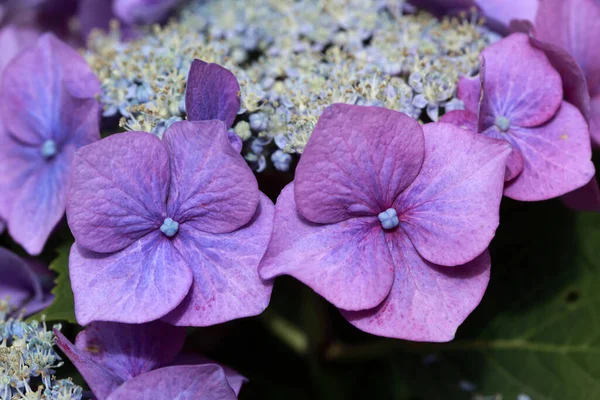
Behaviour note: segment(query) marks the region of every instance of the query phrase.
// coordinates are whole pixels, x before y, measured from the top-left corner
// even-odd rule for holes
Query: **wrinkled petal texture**
[[[295,196],[299,213],[309,221],[317,223],[335,223],[359,216],[375,216],[389,207],[397,196],[415,179],[423,163],[424,149],[422,130],[417,121],[404,114],[379,107],[366,107],[343,104],[334,104],[323,112],[308,142],[297,168],[295,178]]]
[[[169,152],[171,169],[171,185],[168,199],[168,215],[180,224],[190,226],[199,231],[211,233],[224,233],[231,232],[246,224],[255,214],[259,198],[259,192],[256,179],[242,156],[234,150],[229,141],[223,122],[213,120],[193,122],[183,121],[174,123],[164,135],[163,140]]]
[[[128,132],[108,137],[100,141],[84,147],[77,153],[74,164],[74,172],[67,207],[67,218],[73,235],[80,246],[96,252],[113,252],[125,248],[152,231],[158,230],[166,217],[166,203],[170,180],[169,157],[165,146],[156,136],[141,132]]]
[[[493,140],[446,123],[434,123],[424,125],[426,155],[421,172],[410,187],[398,197],[394,205],[400,220],[400,226],[406,233],[420,254],[427,260],[436,264],[450,266],[461,265],[474,259],[487,248],[494,235],[499,222],[499,207],[502,196],[506,161],[511,151],[510,145],[502,141]]]
[[[290,275],[306,284],[337,307],[349,310],[362,310],[375,307],[388,295],[394,279],[393,263],[385,242],[383,228],[376,217],[354,218],[334,224],[324,225],[312,223],[303,218],[297,210],[294,195],[294,184],[290,184],[281,192],[276,205],[274,227],[272,238],[260,268],[261,277],[268,279],[285,274]]]
[[[594,90],[600,88],[600,48],[597,43],[597,39],[600,35],[600,3],[594,0],[543,0],[540,4],[540,8],[535,21],[536,39],[556,45],[570,52],[577,61],[585,75],[592,95],[597,94]]]
[[[113,12],[120,20],[128,24],[138,24],[147,25],[164,21],[173,9],[183,2],[183,0],[115,0],[113,4]]]
[[[127,323],[143,323],[160,319],[180,304],[188,293],[193,279],[191,270],[185,259],[173,246],[171,241],[159,231],[147,235],[119,252],[107,254],[91,252],[75,243],[72,248],[69,260],[70,275],[75,301],[75,313],[78,321],[82,326],[94,321],[109,321]]]
[[[231,233],[215,234],[203,232],[188,225],[182,225],[174,243],[178,251],[191,267],[193,272],[193,284],[189,294],[179,307],[166,317],[165,320],[176,325],[191,326],[208,326],[235,319],[260,314],[268,305],[272,289],[272,283],[261,280],[258,273],[259,263],[267,248],[273,227],[274,206],[268,198],[261,193],[260,203],[252,220],[243,227]]]
[[[162,368],[139,376],[125,383],[109,396],[107,400],[124,400],[139,399],[168,400],[236,400],[237,396],[228,383],[225,373],[221,367],[215,364],[208,364],[195,366],[174,366]]]
[[[470,263],[452,268],[436,266],[421,258],[408,239],[399,232],[390,236],[388,241],[396,269],[394,284],[388,297],[380,306],[371,310],[356,312],[343,311],[343,315],[356,327],[366,332],[380,336],[417,341],[443,342],[452,340],[458,327],[481,301],[489,280],[490,259],[487,251]]]
[[[557,71],[553,68],[545,54],[531,45],[527,35],[520,33],[516,33],[506,38],[489,46],[482,52],[481,59],[482,64],[481,69],[483,89],[479,112],[479,132],[487,129],[495,124],[497,117],[502,116],[507,118],[512,126],[531,127],[547,122],[555,114],[561,103],[563,95],[561,78]]]
[[[189,121],[219,120],[223,121],[228,128],[232,126],[237,114],[240,109],[240,87],[234,74],[225,68],[217,64],[209,63],[197,59],[192,62],[188,77],[186,89],[186,110]]]
[[[183,346],[186,334],[185,328],[176,327],[160,321],[155,321],[147,324],[127,324],[104,322],[96,322],[91,324],[77,336],[75,345],[80,351],[87,352],[89,357],[125,381],[141,374],[169,364],[179,353]]]
[[[591,161],[591,149],[587,124],[580,112],[571,104],[564,101],[556,116],[546,124],[539,127],[530,129],[522,128],[513,128],[509,133],[511,142],[520,152],[523,158],[524,164],[522,173],[505,187],[505,195],[516,200],[527,201],[536,201],[550,199],[572,191],[586,185],[594,175],[595,171],[594,166]]]
[[[27,144],[40,145],[47,139],[55,139],[59,145],[67,139],[64,127],[64,118],[72,118],[71,110],[65,113],[64,108],[68,108],[76,98],[91,98],[100,93],[100,84],[83,58],[74,50],[51,34],[42,35],[36,45],[16,57],[4,70],[0,84],[0,108],[3,124],[14,137]],[[70,136],[77,132],[68,132]],[[78,133],[85,134],[84,130]]]
[[[98,400],[104,400],[124,382],[122,378],[114,374],[107,368],[99,363],[92,357],[88,351],[82,350],[75,346],[58,330],[54,328],[54,333],[56,337],[56,344],[75,366],[90,388]]]
[[[3,278],[0,282],[0,299],[4,300],[8,299],[8,304],[13,308],[19,310],[25,307],[27,312],[29,312],[28,302],[41,298],[43,294],[40,283],[32,269],[18,256],[6,249],[0,247],[0,274]]]

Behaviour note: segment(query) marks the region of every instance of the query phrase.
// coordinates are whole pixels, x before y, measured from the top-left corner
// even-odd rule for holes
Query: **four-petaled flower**
[[[10,235],[32,255],[39,254],[50,234],[65,212],[66,194],[72,171],[72,162],[76,149],[99,139],[99,124],[100,106],[94,96],[100,93],[100,85],[85,61],[77,52],[50,34],[41,36],[35,46],[22,52],[4,68],[0,82],[0,217],[6,221]]]
[[[224,123],[216,121],[175,122],[160,141],[156,136],[142,132],[130,132],[114,135],[81,149],[74,158],[76,168],[67,208],[67,218],[77,243],[72,248],[69,262],[77,320],[83,325],[96,321],[141,323],[163,318],[176,325],[206,326],[261,313],[268,305],[272,284],[261,280],[257,272],[258,264],[266,249],[272,229],[273,205],[258,189],[256,178],[241,156],[229,144]]]
[[[588,126],[584,118],[577,108],[563,100],[562,79],[542,51],[532,46],[527,35],[518,32],[486,48],[481,54],[481,72],[479,78],[461,78],[458,88],[458,97],[465,102],[465,111],[453,111],[443,116],[441,121],[450,122],[493,138],[505,140],[511,144],[513,149],[507,165],[504,195],[517,200],[536,201],[557,197],[587,185],[594,175],[594,166],[591,161],[591,150]]]
[[[377,335],[421,341],[446,341],[452,339],[458,326],[479,303],[489,280],[490,261],[487,249],[498,225],[505,165],[511,148],[507,143],[472,134],[450,124],[434,123],[421,126],[413,119],[401,113],[382,108],[335,104],[323,113],[308,143],[297,168],[295,181],[283,190],[277,201],[273,236],[260,267],[261,277],[268,279],[285,273],[299,279],[342,310],[345,317],[358,328]]]
[[[90,324],[85,330],[78,334],[74,345],[68,341],[60,331],[54,330],[58,346],[73,363],[86,381],[98,400],[127,400],[136,398],[177,399],[235,400],[246,378],[231,369],[221,366],[203,357],[192,355],[180,355],[186,336],[185,328],[172,326],[159,320],[144,324],[128,324],[97,322]]]

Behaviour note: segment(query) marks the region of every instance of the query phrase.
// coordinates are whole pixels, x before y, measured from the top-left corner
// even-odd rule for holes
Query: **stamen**
[[[509,130],[510,126],[510,122],[506,117],[502,116],[498,116],[496,119],[495,124],[500,131],[505,132]]]
[[[385,211],[378,214],[378,218],[381,223],[382,227],[387,230],[396,228],[399,224],[399,219],[396,211],[394,208],[390,208]]]
[[[160,228],[161,232],[167,236],[168,237],[173,237],[178,231],[179,227],[179,223],[175,222],[174,220],[170,218],[166,218]]]
[[[57,152],[57,148],[56,143],[53,139],[47,139],[43,144],[40,151],[42,155],[46,160],[55,156]]]

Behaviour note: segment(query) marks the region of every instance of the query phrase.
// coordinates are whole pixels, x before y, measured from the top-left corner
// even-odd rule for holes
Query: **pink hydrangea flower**
[[[260,268],[261,277],[269,279],[286,273],[302,281],[343,311],[344,316],[361,330],[382,336],[425,341],[446,341],[452,339],[458,326],[479,303],[489,280],[490,261],[487,249],[498,225],[505,164],[511,148],[506,143],[470,133],[450,124],[438,123],[422,126],[404,114],[382,108],[335,104],[323,113],[308,143],[297,168],[295,181],[285,188],[277,200],[273,236]]]
[[[256,179],[242,157],[229,144],[224,123],[215,120],[198,122],[181,121],[172,125],[161,139],[145,132],[129,132],[111,136],[80,150],[75,158],[75,171],[67,208],[67,218],[76,241],[71,251],[69,265],[78,322],[83,325],[96,321],[139,323],[160,319],[179,325],[206,326],[261,313],[268,305],[272,284],[261,280],[257,272],[258,264],[266,249],[272,229],[273,205],[258,189]]]
[[[588,184],[594,175],[594,167],[591,161],[591,151],[588,126],[583,116],[576,107],[563,100],[562,80],[559,74],[550,63],[544,52],[532,46],[527,35],[518,33],[510,36],[486,48],[481,55],[481,72],[479,78],[460,78],[457,96],[465,102],[465,111],[454,111],[447,114],[441,119],[494,138],[508,141],[512,146],[513,150],[507,164],[505,195],[517,200],[530,201],[543,200],[563,195]]]

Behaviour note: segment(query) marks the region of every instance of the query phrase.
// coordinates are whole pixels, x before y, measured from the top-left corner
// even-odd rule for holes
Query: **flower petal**
[[[182,349],[186,335],[185,328],[178,327],[159,321],[155,321],[144,324],[128,324],[105,322],[95,322],[86,327],[84,331],[78,334],[76,340],[76,346],[81,352],[85,352],[90,358],[108,369],[114,374],[125,381],[141,374],[166,365],[173,361]]]
[[[147,235],[119,252],[108,254],[96,253],[89,251],[75,243],[71,249],[69,264],[70,275],[75,301],[75,313],[78,321],[82,326],[94,321],[108,321],[128,323],[144,323],[161,318],[171,311],[181,303],[189,291],[193,279],[191,270],[169,239],[160,232],[155,232]]]
[[[277,201],[275,212],[274,231],[266,253],[259,270],[263,279],[269,279],[286,274],[300,280],[337,307],[350,310],[360,310],[372,308],[379,304],[388,294],[392,285],[394,272],[392,262],[385,241],[385,234],[380,223],[376,217],[353,218],[336,224],[322,225],[312,223],[304,219],[297,210],[294,195],[294,186],[292,182],[282,191]]]
[[[105,399],[125,381],[113,373],[107,368],[99,363],[90,356],[89,352],[81,350],[75,346],[58,330],[54,328],[54,333],[56,337],[56,344],[71,361],[75,366],[94,394],[99,399]]]
[[[295,182],[295,198],[300,214],[309,221],[317,223],[334,223],[358,216],[375,216],[389,207],[393,201],[415,178],[421,168],[424,150],[422,130],[417,121],[402,113],[378,107],[367,107],[342,104],[335,104],[324,111],[310,138],[297,167]]]
[[[126,382],[109,396],[107,400],[128,400],[138,398],[145,398],[159,400],[175,399],[180,400],[236,400],[237,396],[229,384],[222,368],[214,363],[195,366],[174,366],[162,368],[146,373]]]
[[[451,266],[463,264],[474,259],[487,248],[494,235],[499,222],[499,207],[503,189],[506,160],[512,149],[507,143],[487,138],[445,123],[424,124],[426,155],[421,172],[410,187],[397,198],[395,205],[400,221],[400,227],[407,233],[418,252],[428,261],[441,265]]]
[[[154,0],[115,0],[112,7],[115,15],[122,21],[128,24],[133,24],[148,25],[164,21],[172,10],[185,0],[162,0],[158,1]],[[109,8],[108,4],[106,7]]]
[[[452,124],[461,128],[472,132],[473,133],[477,133],[477,115],[468,111],[462,110],[455,110],[445,114],[440,118],[439,122],[443,122]]]
[[[524,167],[524,163],[523,158],[520,152],[516,146],[513,146],[512,150],[507,160],[506,164],[505,181],[510,181],[516,178],[522,171]],[[488,137],[495,139],[502,140],[506,140],[513,144],[514,143],[509,136],[505,133],[499,131],[495,126],[487,129],[483,134]]]
[[[273,226],[274,207],[271,201],[261,193],[259,206],[252,220],[243,227],[231,233],[219,234],[206,233],[184,224],[180,226],[180,231],[175,243],[179,251],[191,267],[194,275],[193,284],[187,298],[164,319],[176,325],[193,326],[209,326],[239,318],[260,314],[268,305],[272,289],[272,283],[261,280],[258,273],[258,265],[267,248]]]
[[[8,63],[22,51],[29,47],[33,46],[37,40],[39,33],[35,30],[25,27],[14,25],[9,25],[0,29],[0,47],[2,51],[0,54],[0,74]]]
[[[0,105],[3,123],[12,136],[27,144],[40,144],[62,132],[62,118],[72,116],[61,109],[66,103],[65,97],[92,98],[101,91],[99,82],[83,58],[73,49],[50,34],[46,34],[40,37],[36,46],[21,53],[5,68],[0,81]]]
[[[75,158],[73,180],[70,188],[67,215],[69,225],[79,245],[95,252],[111,252],[123,249],[153,230],[158,230],[166,216],[166,206],[169,183],[169,158],[166,149],[159,139],[153,135],[142,132],[128,132],[112,136],[80,149]]]
[[[452,340],[458,327],[481,301],[489,281],[490,259],[487,250],[482,254],[467,264],[451,268],[440,267],[421,258],[408,239],[400,234],[397,234],[388,241],[396,269],[394,284],[388,297],[381,305],[374,309],[357,312],[342,311],[343,316],[352,324],[363,331],[376,335],[415,341],[443,342]]]
[[[241,390],[242,386],[250,380],[240,374],[236,371],[226,366],[219,364],[224,371],[229,384],[238,396]],[[202,356],[195,354],[183,354],[176,357],[172,365],[190,365],[213,364],[218,364],[214,362],[214,361]]]
[[[496,123],[496,118],[502,116],[510,121],[511,126],[532,127],[546,122],[555,114],[561,103],[563,95],[561,77],[550,63],[544,52],[531,46],[527,35],[520,33],[516,33],[488,47],[481,54],[483,91],[479,116],[479,131],[483,131]]]
[[[39,281],[27,263],[15,254],[4,248],[0,248],[0,274],[3,278],[0,282],[0,301],[7,300],[9,305],[14,309],[19,310],[26,306],[31,299],[42,292],[41,286]]]
[[[481,94],[481,80],[480,76],[477,76],[469,78],[461,76],[458,82],[457,93],[457,97],[462,100],[465,105],[465,110],[476,115],[478,114],[479,110],[479,105]]]
[[[524,161],[524,167],[522,173],[505,187],[505,195],[516,200],[527,201],[538,201],[553,198],[575,190],[587,184],[595,174],[594,166],[591,161],[591,152],[588,128],[585,120],[579,111],[571,104],[564,101],[556,116],[545,125],[533,129],[517,128],[509,132],[513,143],[520,151]]]
[[[200,231],[211,233],[222,233],[231,232],[248,223],[256,211],[259,199],[259,192],[256,179],[242,156],[234,150],[229,142],[224,123],[215,120],[194,122],[184,121],[174,123],[165,134],[163,138],[169,153],[171,165],[171,184],[168,203],[168,215],[180,224],[187,224]]]
[[[521,0],[517,1],[505,0],[477,0],[477,4],[485,16],[488,24],[500,30],[500,28],[508,28],[512,20],[525,20],[534,21],[538,7],[539,0]]]
[[[240,109],[240,87],[234,74],[225,68],[217,64],[209,63],[197,59],[192,62],[188,77],[186,91],[186,110],[189,121],[219,120],[223,121],[228,128],[232,126],[237,114]]]

